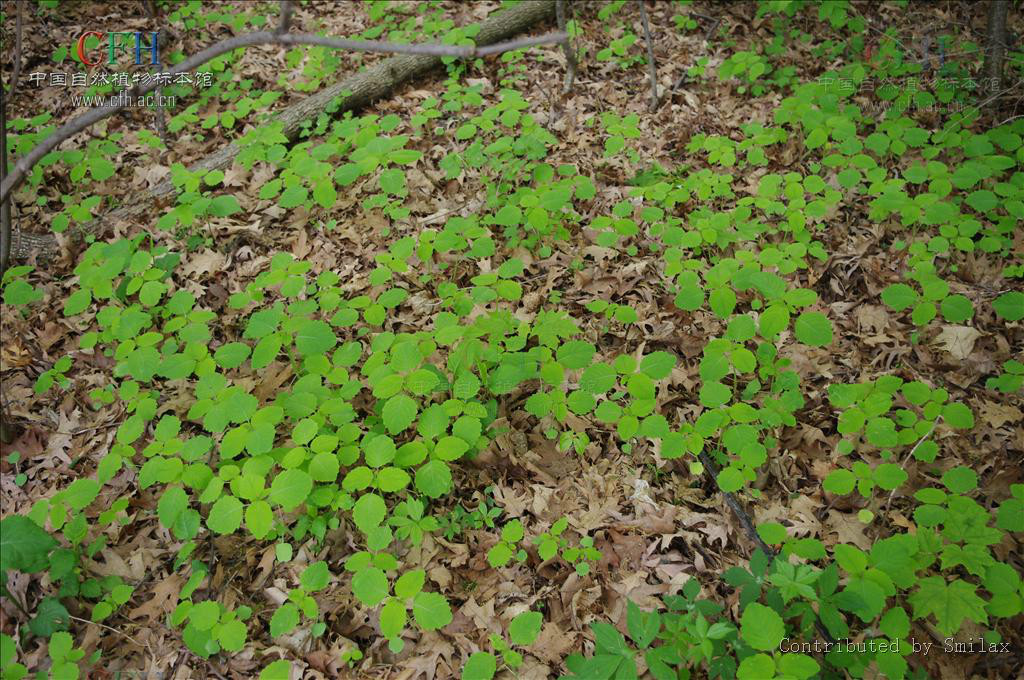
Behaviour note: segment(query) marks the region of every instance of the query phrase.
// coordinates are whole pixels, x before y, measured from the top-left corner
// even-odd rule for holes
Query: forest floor
[[[275,174],[265,166],[230,168],[222,180],[244,209],[239,216],[209,219],[191,231],[154,229],[154,222],[123,225],[124,234],[145,232],[182,253],[180,283],[228,329],[242,322],[229,297],[256,279],[279,251],[341,276],[346,295],[377,295],[386,287],[370,279],[380,255],[402,238],[484,209],[490,180],[469,166],[450,179],[440,163],[470,146],[456,134],[470,113],[498,105],[505,86],[520,92],[527,112],[554,137],[544,162],[555,168],[570,164],[597,187],[567,237],[455,262],[444,276],[462,286],[513,256],[525,265],[515,317],[530,323],[547,309],[567,310],[601,358],[669,352],[677,362],[656,392],[659,411],[670,422],[694,422],[703,411],[701,362],[709,338],[727,335],[731,317],[676,306],[676,292],[664,282],[665,252],[648,248],[643,232],[607,246],[591,221],[618,213],[648,177],[673,177],[707,168],[733,174],[732,191],[755,196],[765,174],[815,174],[802,138],[793,134],[766,148],[768,163],[728,169],[688,146],[697,134],[745,140],[753,124],[770,128],[787,90],[775,86],[755,97],[735,80],[686,74],[704,56],[709,75],[734,53],[770,45],[777,33],[753,3],[648,3],[661,99],[652,114],[640,18],[629,4],[611,19],[598,18],[600,3],[576,2],[581,67],[571,92],[562,94],[565,63],[558,46],[536,47],[509,65],[494,57],[470,68],[460,83],[472,92],[465,107],[414,127],[428,100],[467,95],[437,75],[411,83],[359,114],[398,117],[390,135],[406,135],[423,160],[407,170],[403,218],[365,207],[361,177],[327,211],[315,205],[284,209],[259,193]],[[449,678],[521,611],[543,610],[545,623],[519,669],[498,676],[538,680],[563,674],[566,655],[593,650],[590,622],[606,620],[625,633],[627,602],[652,610],[696,578],[704,596],[738,612],[740,592],[721,578],[725,569],[747,565],[756,547],[707,471],[660,456],[656,438],[637,437],[625,448],[614,426],[569,410],[559,428],[588,436],[576,452],[545,435],[553,422],[527,412],[533,389],[523,386],[501,397],[497,422],[508,428],[474,459],[454,468],[456,491],[430,505],[443,526],[405,554],[450,602],[454,618],[440,630],[413,633],[401,653],[390,652],[371,608],[360,607],[343,577],[316,595],[326,634],[315,640],[301,630],[275,639],[256,625],[243,652],[203,659],[185,650],[180,631],[167,623],[188,575],[174,563],[182,544],[156,520],[157,488],[141,489],[128,467],[105,485],[92,518],[120,497],[130,498],[124,517],[101,531],[107,542],[87,564],[92,575],[116,575],[135,588],[129,602],[98,626],[85,610],[69,607],[77,646],[103,655],[86,677],[206,678],[250,678],[278,655],[291,659],[304,677]],[[959,465],[977,472],[977,500],[994,510],[1024,478],[1024,415],[1020,391],[1005,393],[985,387],[1006,361],[1024,355],[1024,328],[985,311],[999,294],[1022,287],[1001,273],[1024,253],[1024,230],[1017,228],[1009,258],[957,252],[949,292],[966,297],[977,312],[969,323],[916,324],[881,300],[882,291],[901,280],[906,254],[892,245],[908,235],[897,219],[872,219],[865,192],[837,186],[844,198],[827,209],[814,235],[828,256],[786,275],[791,284],[817,293],[815,307],[833,322],[833,342],[810,348],[785,330],[775,345],[800,378],[804,400],[749,486],[736,494],[755,524],[781,523],[789,536],[871,550],[876,541],[916,526],[912,491]],[[0,494],[4,514],[21,513],[97,468],[128,414],[116,404],[94,408],[88,393],[110,383],[114,359],[79,349],[79,337],[92,323],[60,314],[78,280],[71,274],[80,249],[70,248],[57,263],[34,270],[29,278],[46,296],[25,313],[3,305],[3,409],[17,436],[4,450]],[[899,457],[914,487],[880,495],[829,494],[822,482],[838,465],[838,412],[829,402],[830,385],[872,382],[885,374],[940,387],[977,414],[972,429],[933,427],[942,469]],[[239,136],[241,128],[201,130],[195,124],[173,134],[166,149],[153,151],[139,140],[138,129],[152,128],[151,113],[136,111],[109,119],[94,135],[123,133],[117,173],[93,191],[116,203],[168,177],[173,163],[189,165]],[[212,569],[200,590],[261,612],[285,599],[299,572],[276,564],[274,543],[230,533],[202,538],[198,549]],[[868,24],[865,53],[888,28],[915,46],[923,34],[944,32],[981,42],[985,19],[971,3],[913,4],[906,7],[857,3]],[[526,562],[496,569],[486,558],[508,520],[520,518],[532,538],[564,516],[572,535],[590,536],[600,556],[584,576],[560,559],[541,560],[531,544]],[[281,90],[276,109],[307,95],[277,80],[324,85],[384,56],[337,53],[313,79],[280,48],[254,48],[230,67],[255,90]],[[27,18],[24,74],[44,69],[54,36],[107,18],[135,31],[146,19],[88,2]],[[917,659],[918,666],[937,678],[1012,677],[1024,649],[1020,615],[999,627],[1017,654],[997,665],[975,655],[937,654]],[[790,82],[810,82],[836,66],[815,53],[827,24],[803,12],[788,25],[816,37],[810,42],[789,41],[772,59],[776,70],[792,67]],[[297,8],[292,29],[355,37],[375,25],[364,6],[315,3]],[[383,325],[394,334],[432,328],[441,298],[412,274],[397,277],[410,294]],[[36,202],[17,205],[18,226],[43,231],[75,188],[67,176],[49,172]],[[10,120],[47,112],[60,124],[75,113],[64,90],[23,85],[11,102]],[[337,568],[353,549],[355,528],[344,523],[319,542],[307,537],[300,550]],[[438,6],[457,26],[483,21],[495,3],[442,2]],[[260,372],[250,387],[268,399],[292,378],[290,365],[281,361]],[[1020,532],[1010,532],[991,548],[996,558],[1020,571],[1024,554]],[[29,606],[49,585],[21,574],[8,584],[12,597]],[[35,381],[65,355],[75,358],[63,384],[38,394]],[[607,153],[608,113],[623,125],[629,153]],[[627,33],[639,37],[621,57],[598,61],[594,55]],[[176,36],[186,55],[209,43],[210,31]],[[595,310],[595,300],[629,307],[625,323]],[[5,598],[3,632],[13,634],[23,615]],[[45,664],[44,644],[22,649],[27,667]],[[366,656],[350,670],[339,659],[355,646]],[[943,637],[921,621],[915,637],[935,642]],[[969,620],[958,636],[980,636],[987,628]],[[989,114],[998,122],[1014,115],[1012,102]],[[695,16],[696,28],[677,28],[674,15]],[[160,410],[188,410],[172,396]],[[865,91],[853,99],[867,106],[873,94]]]

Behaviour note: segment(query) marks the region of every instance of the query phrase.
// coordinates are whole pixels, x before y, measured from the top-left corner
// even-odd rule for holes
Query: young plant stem
[[[937,425],[941,421],[942,417],[940,414],[932,423],[928,430],[918,441],[914,446],[907,454],[904,458],[901,464],[901,469],[905,469],[906,466],[910,458],[917,450],[933,433]],[[885,505],[885,509],[887,512],[895,495],[896,489],[891,490]]]

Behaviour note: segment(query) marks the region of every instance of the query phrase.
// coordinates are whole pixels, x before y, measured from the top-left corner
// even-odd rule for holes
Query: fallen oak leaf
[[[966,359],[973,351],[976,340],[983,335],[980,331],[971,327],[963,326],[948,325],[943,327],[941,331],[936,337],[934,342],[952,355],[954,359],[961,360]]]
[[[173,610],[177,604],[179,594],[185,579],[177,574],[172,574],[157,583],[153,590],[153,597],[127,613],[128,619],[136,619],[144,616],[151,622],[162,618]]]
[[[1001,404],[988,401],[983,401],[980,407],[980,412],[985,422],[997,429],[1008,423],[1016,422],[1024,418],[1024,413],[1015,407],[1008,404]]]

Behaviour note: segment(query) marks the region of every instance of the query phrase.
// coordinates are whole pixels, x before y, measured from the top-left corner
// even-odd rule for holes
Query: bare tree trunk
[[[983,72],[993,93],[1001,91],[1002,87],[1003,64],[1007,45],[1007,36],[1006,27],[1009,4],[1009,0],[990,0],[988,4],[986,40],[986,52]]]

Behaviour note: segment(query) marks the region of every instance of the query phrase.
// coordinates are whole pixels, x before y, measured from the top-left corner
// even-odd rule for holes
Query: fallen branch
[[[752,520],[742,507],[733,493],[722,491],[725,501],[733,511],[751,540],[770,558],[777,556],[776,552],[761,539]],[[701,451],[698,456],[701,463],[708,472],[716,488],[719,488],[717,480],[718,470],[706,452]]]
[[[487,47],[457,47],[442,45],[407,45],[379,42],[364,42],[306,34],[280,34],[262,31],[228,39],[203,50],[167,72],[170,76],[193,70],[221,55],[239,48],[260,45],[316,45],[334,49],[440,57],[445,56],[469,58],[490,55],[537,45],[562,42],[567,36],[559,33],[513,41]],[[7,196],[23,182],[29,170],[48,153],[70,137],[127,108],[126,102],[113,106],[98,107],[70,121],[46,138],[15,164],[14,169],[0,187],[0,201],[6,200]],[[157,81],[134,86],[125,92],[125,99],[132,101],[158,87]]]
[[[990,103],[998,99],[1004,95],[1024,84],[1024,79],[1021,79],[1012,85],[1001,90],[972,107],[978,109],[979,111]]]
[[[506,42],[497,42],[550,17],[555,12],[552,0],[526,0],[512,8],[498,13],[481,23],[474,47],[439,45],[403,45],[379,42],[361,42],[311,35],[262,32],[235,37],[209,47],[176,66],[170,73],[191,71],[211,59],[237,48],[262,44],[319,45],[337,49],[352,49],[375,52],[395,52],[399,54],[301,101],[284,110],[271,121],[283,123],[283,134],[290,140],[297,138],[303,122],[316,117],[336,100],[341,99],[334,113],[356,109],[389,94],[395,87],[441,64],[441,56],[470,57],[485,56],[542,44],[558,43],[566,39],[564,32]],[[32,166],[63,141],[121,110],[121,106],[93,109],[67,123],[44,140],[16,164],[12,172],[0,186],[0,201],[5,198],[25,180]],[[173,193],[175,189],[171,181],[165,181],[148,191],[125,200],[126,207],[70,229],[67,236],[76,238],[95,233],[115,219],[126,219],[143,214],[154,199]],[[15,257],[25,257],[37,251],[44,259],[56,253],[56,239],[50,234],[20,234],[14,244]],[[228,168],[241,149],[233,142],[190,167],[191,171]],[[155,84],[139,85],[125,93],[133,98],[151,91]]]
[[[714,21],[711,26],[708,30],[705,35],[705,42],[709,41],[714,34],[718,27],[721,22],[721,17],[717,17]]]

